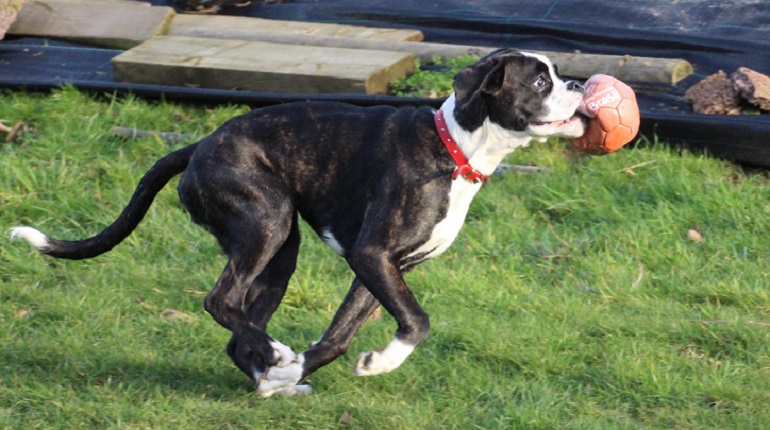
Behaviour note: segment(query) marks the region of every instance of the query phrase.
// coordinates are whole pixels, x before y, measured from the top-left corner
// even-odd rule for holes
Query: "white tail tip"
[[[38,250],[43,250],[49,246],[49,240],[47,236],[38,230],[30,227],[22,226],[15,227],[10,230],[10,235],[11,239],[21,238],[27,241],[32,246]]]

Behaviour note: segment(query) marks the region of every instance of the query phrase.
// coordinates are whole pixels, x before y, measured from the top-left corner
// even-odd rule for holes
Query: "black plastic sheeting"
[[[642,113],[642,134],[648,138],[708,151],[716,156],[752,165],[770,167],[770,115],[715,116],[694,114],[683,98],[684,90],[706,76],[721,70],[730,73],[742,66],[770,75],[770,0],[534,0],[530,1],[492,0],[448,0],[444,1],[412,0],[405,2],[350,0],[298,1],[264,4],[255,0],[250,6],[225,8],[223,14],[292,20],[417,29],[423,31],[426,41],[479,46],[509,46],[524,49],[675,58],[685,58],[695,66],[696,74],[676,85],[631,83],[637,92]],[[318,99],[346,101],[362,105],[383,104],[440,104],[440,100],[342,94],[282,94],[115,83],[109,60],[121,51],[34,38],[22,38],[0,41],[0,86],[44,90],[68,83],[85,90],[112,92],[130,91],[144,97],[207,103],[245,103],[256,107],[288,101]],[[178,6],[181,1],[151,0],[154,5]]]

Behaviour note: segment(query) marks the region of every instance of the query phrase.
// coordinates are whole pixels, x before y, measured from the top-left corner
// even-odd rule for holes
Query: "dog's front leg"
[[[367,247],[357,252],[348,260],[351,267],[361,281],[372,294],[397,321],[398,327],[395,338],[383,349],[361,354],[355,368],[355,374],[361,376],[375,375],[389,372],[400,366],[418,345],[424,341],[429,331],[429,318],[405,283],[400,267],[393,259],[375,247]]]
[[[313,343],[308,350],[303,353],[305,359],[302,378],[311,374],[321,367],[331,362],[345,353],[355,334],[371,314],[380,304],[356,277],[349,291],[336,313],[330,325],[318,341]]]

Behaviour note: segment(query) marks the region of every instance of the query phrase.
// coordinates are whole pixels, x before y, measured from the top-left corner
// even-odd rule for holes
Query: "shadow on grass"
[[[24,346],[0,351],[0,363],[5,363],[4,368],[5,377],[26,384],[32,383],[65,385],[77,391],[108,386],[129,385],[135,389],[144,390],[162,389],[175,392],[185,392],[194,397],[204,395],[215,398],[236,396],[255,391],[254,383],[233,365],[224,350],[214,358],[203,355],[198,357],[186,352],[177,359],[169,355],[149,357],[145,359],[137,358],[135,353],[132,357],[117,356],[120,351],[100,351],[96,349],[89,353],[75,355],[66,353],[54,346],[39,345],[31,346]]]

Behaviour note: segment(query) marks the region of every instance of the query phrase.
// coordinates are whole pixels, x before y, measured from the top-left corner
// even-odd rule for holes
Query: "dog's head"
[[[500,49],[491,53],[475,64],[460,71],[454,78],[455,103],[454,116],[458,124],[466,130],[473,131],[480,127],[487,119],[506,129],[533,137],[548,137],[552,136],[579,137],[585,133],[585,122],[575,112],[583,96],[583,88],[578,82],[561,80],[555,68],[545,56],[508,49]]]

